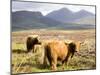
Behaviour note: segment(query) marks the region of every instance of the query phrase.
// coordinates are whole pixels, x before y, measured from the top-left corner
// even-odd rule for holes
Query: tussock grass
[[[12,62],[11,66],[12,68],[12,72],[13,74],[22,73],[27,73],[42,72],[48,72],[52,71],[49,64],[48,63],[47,67],[44,68],[44,65],[42,65],[43,54],[42,56],[43,51],[41,47],[37,46],[35,52],[36,53],[27,53],[25,42],[24,44],[23,41],[18,40],[16,43],[16,39],[20,36],[21,35],[17,33],[19,32],[17,32],[13,34],[16,34],[11,37],[15,37],[17,38],[15,39],[16,38],[12,39],[15,41],[12,41]],[[82,45],[79,53],[75,53],[74,57],[68,61],[68,65],[66,65],[64,66],[64,70],[68,71],[71,70],[78,70],[91,69],[95,69],[96,67],[96,57],[95,53],[96,55],[95,51],[96,53],[95,48],[95,37],[92,35],[94,35],[94,31],[93,34],[90,30],[90,33],[87,29],[84,34],[84,36],[83,36],[83,32],[81,33],[80,31],[76,31],[80,33],[73,32],[73,33],[77,33],[73,35],[73,36],[76,40],[77,39],[79,38],[79,41],[80,39],[83,43],[84,41],[83,45]],[[61,64],[58,63],[57,68],[58,70],[56,71],[63,71]],[[69,35],[68,33],[67,39],[70,39],[70,36],[72,36],[72,35]],[[24,31],[20,33],[22,34],[26,32],[24,32]],[[82,35],[80,38],[79,37],[79,35]],[[65,40],[66,36],[65,38],[61,38]],[[64,33],[64,34],[68,31],[62,33]],[[45,39],[44,37],[43,41]],[[61,35],[61,30],[60,33]],[[90,34],[91,32],[91,36]],[[39,49],[40,47],[41,49]],[[71,32],[72,34],[72,31]],[[28,35],[28,32],[27,33]],[[90,35],[87,35],[88,34]],[[45,36],[46,38],[46,35]]]

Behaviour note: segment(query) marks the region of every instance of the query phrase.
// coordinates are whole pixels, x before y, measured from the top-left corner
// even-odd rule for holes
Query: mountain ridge
[[[67,8],[63,8],[59,9],[55,11],[53,11],[47,14],[46,17],[48,17],[55,20],[66,23],[71,22],[72,22],[77,19],[78,19],[89,16],[94,16],[94,14],[85,10],[83,10],[83,9],[77,12],[73,12]],[[59,15],[59,16],[58,17],[58,15]]]
[[[91,27],[92,23],[92,22],[90,23],[88,22],[87,24],[87,21],[83,22],[82,19],[84,18],[79,19],[81,18],[77,19],[73,18],[74,15],[72,14],[75,12],[73,12],[68,9],[66,10],[68,11],[64,10],[67,8],[62,8],[64,9],[60,9],[60,12],[58,13],[62,13],[62,11],[65,13],[65,12],[68,13],[69,11],[69,16],[67,16],[67,19],[66,19],[66,15],[65,17],[62,16],[62,14],[61,15],[57,15],[57,17],[55,17],[55,19],[53,19],[49,17],[45,16],[39,11],[25,11],[27,10],[20,11],[12,12],[12,29],[15,30],[30,29],[49,29],[47,28],[51,29],[49,28],[53,29],[51,28],[56,29],[79,29],[90,28],[94,28],[94,26]],[[62,21],[55,20],[58,19],[59,19],[59,16]],[[64,21],[66,20],[64,20],[65,19],[68,20],[67,22],[62,22]],[[91,18],[92,20],[90,21],[95,21],[96,20]],[[56,10],[52,12],[58,11],[58,10]],[[81,12],[84,10],[80,11]],[[96,22],[93,22],[93,24],[94,23]],[[64,19],[63,19],[62,19],[62,18],[64,18]],[[90,15],[91,17],[91,14]],[[70,16],[71,15],[73,16]],[[85,21],[85,18],[84,19]],[[88,21],[88,18],[87,19]],[[86,27],[87,26],[89,27]]]
[[[34,28],[45,28],[49,26],[49,25],[52,26],[56,25],[61,24],[60,22],[53,20],[49,18],[43,16],[41,12],[37,12],[25,11],[18,11],[16,12],[12,12],[12,26],[13,28],[11,29],[15,29],[16,27],[19,28],[21,28],[19,27],[27,29]]]

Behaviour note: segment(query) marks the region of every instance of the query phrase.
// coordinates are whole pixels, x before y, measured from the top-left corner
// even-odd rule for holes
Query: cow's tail
[[[71,54],[71,58],[72,58],[76,50],[76,46],[75,43],[71,42],[72,43],[64,43],[67,45],[68,49],[68,52],[70,56]]]
[[[72,58],[76,50],[76,46],[75,43],[70,43],[69,46],[69,50],[71,54],[71,58]]]

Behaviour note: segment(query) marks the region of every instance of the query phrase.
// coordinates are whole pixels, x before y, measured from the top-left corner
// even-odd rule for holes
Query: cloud
[[[57,10],[64,7],[70,9],[72,11],[76,12],[81,10],[82,9],[86,10],[95,14],[95,7],[91,6],[87,6],[73,5],[69,5],[65,4],[67,5],[63,4],[58,4],[44,3],[30,2],[16,1],[12,1],[12,11],[19,11],[23,10],[34,11],[38,11],[42,12],[43,15],[45,15],[55,10]]]

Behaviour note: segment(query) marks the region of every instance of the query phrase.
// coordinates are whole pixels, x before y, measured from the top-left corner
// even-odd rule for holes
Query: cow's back
[[[64,42],[60,41],[52,41],[48,43],[48,45],[50,49],[50,53],[52,57],[55,56],[57,56],[58,59],[63,60],[65,59],[67,54],[68,54],[68,49],[66,48],[68,48],[65,44]]]

